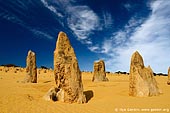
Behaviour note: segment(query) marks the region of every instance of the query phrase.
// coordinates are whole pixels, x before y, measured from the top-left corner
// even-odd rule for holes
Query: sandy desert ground
[[[167,80],[167,76],[156,76],[156,79],[159,84],[159,87],[162,91],[164,93],[158,96],[148,97],[132,97],[128,96],[128,86],[129,84],[127,75],[107,74],[109,82],[91,82],[92,77],[92,73],[88,72],[82,72],[82,76],[84,88],[84,92],[87,97],[88,102],[84,104],[79,104],[75,103],[71,104],[57,101],[56,102],[50,101],[46,101],[42,98],[48,90],[55,85],[54,79],[52,71],[47,71],[45,74],[42,70],[38,75],[38,83],[24,83],[20,82],[25,78],[25,71],[21,72],[16,70],[10,69],[7,73],[0,68],[0,113],[123,113],[121,112],[128,113],[150,113],[148,112],[157,113],[165,113],[170,112],[170,86],[166,85]]]

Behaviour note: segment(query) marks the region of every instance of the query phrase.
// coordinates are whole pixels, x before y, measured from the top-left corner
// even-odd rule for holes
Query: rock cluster
[[[37,83],[37,70],[36,61],[36,57],[35,53],[30,50],[29,49],[28,54],[26,60],[26,77],[24,81],[24,82]]]
[[[60,101],[71,103],[75,102],[80,103],[84,103],[86,102],[86,98],[84,94],[83,93],[83,87],[81,75],[81,71],[80,71],[77,59],[73,48],[71,45],[69,40],[67,36],[64,32],[60,32],[58,36],[58,41],[57,39],[56,47],[54,53],[54,71],[56,86],[56,88],[53,88],[48,91],[50,92],[46,94],[50,96],[44,96],[49,99],[55,98]]]
[[[15,73],[25,72],[25,68],[19,67],[12,67],[0,66],[0,71],[8,73],[6,72],[10,72]]]
[[[131,61],[130,68],[129,85],[129,95],[132,96],[136,96],[143,97],[159,95],[160,93],[159,88],[158,88],[156,80],[155,80],[153,72],[150,66],[149,67],[145,67],[144,64],[142,56],[136,51],[132,56]]]
[[[108,81],[108,78],[106,78],[105,65],[104,61],[103,60],[99,60],[101,61],[94,62],[93,72],[93,76],[92,80],[93,82],[104,81]]]
[[[170,66],[168,69],[168,79],[167,84],[170,85]]]

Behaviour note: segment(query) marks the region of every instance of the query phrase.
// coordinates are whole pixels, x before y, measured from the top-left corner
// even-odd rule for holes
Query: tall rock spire
[[[144,65],[143,59],[141,55],[137,51],[132,55],[131,60],[130,70],[129,83],[129,95],[132,96],[138,96],[142,97],[147,96],[154,96],[160,94],[159,88],[158,88],[156,80],[155,80],[153,72],[150,66],[147,69]]]
[[[26,74],[27,72],[26,78],[24,82],[38,83],[37,82],[37,70],[36,61],[36,57],[35,53],[30,50],[29,49],[28,54],[26,60]]]
[[[170,85],[170,66],[168,69],[168,79],[167,84]]]
[[[83,87],[81,75],[81,71],[80,71],[77,59],[73,48],[71,45],[69,40],[67,36],[64,32],[60,32],[58,36],[58,41],[57,39],[56,47],[54,53],[54,72],[56,85],[58,90],[57,95],[57,99],[64,102],[74,103],[72,102],[84,103],[86,102],[86,98],[84,94],[83,93]]]
[[[108,81],[108,78],[106,78],[105,65],[104,61],[103,60],[99,60],[101,61],[94,62],[93,73],[93,77],[92,81],[96,82],[95,81],[97,82],[98,81]]]

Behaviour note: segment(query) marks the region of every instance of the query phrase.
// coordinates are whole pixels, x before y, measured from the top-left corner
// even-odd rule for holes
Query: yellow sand
[[[42,73],[38,74],[38,83],[24,83],[20,82],[25,78],[25,72],[18,72],[14,73],[14,71],[7,71],[9,72],[0,71],[0,113],[115,113],[113,112],[121,113],[149,113],[152,111],[152,113],[165,113],[170,112],[170,86],[166,85],[167,77],[160,76],[156,76],[156,79],[159,84],[160,89],[162,89],[163,94],[159,96],[140,98],[142,97],[132,97],[128,96],[128,76],[126,75],[106,74],[110,82],[101,82],[95,83],[91,82],[92,77],[92,73],[82,73],[83,84],[84,86],[84,90],[86,94],[89,101],[85,104],[78,104],[76,103],[72,104],[60,102],[46,101],[42,99],[44,95],[51,87],[55,85],[53,74],[52,72]],[[153,110],[158,110],[154,112]]]

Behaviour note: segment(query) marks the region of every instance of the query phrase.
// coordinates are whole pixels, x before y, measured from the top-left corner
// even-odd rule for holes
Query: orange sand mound
[[[25,76],[25,71],[21,72],[7,71],[9,72],[0,71],[0,113],[116,113],[150,113],[152,110],[152,113],[165,113],[170,112],[170,86],[166,85],[167,77],[161,76],[156,76],[156,79],[159,85],[160,89],[162,89],[163,94],[159,96],[149,97],[139,98],[141,97],[132,97],[128,96],[128,89],[129,87],[128,76],[126,75],[106,74],[110,82],[99,82],[97,83],[91,82],[92,78],[92,73],[88,73],[82,72],[82,76],[84,88],[84,92],[88,99],[88,103],[84,104],[78,104],[76,103],[72,104],[60,102],[46,101],[42,99],[44,95],[51,87],[55,85],[53,74],[52,72],[48,72],[44,73],[43,70],[38,76],[38,83],[28,83],[26,84],[21,82]]]

